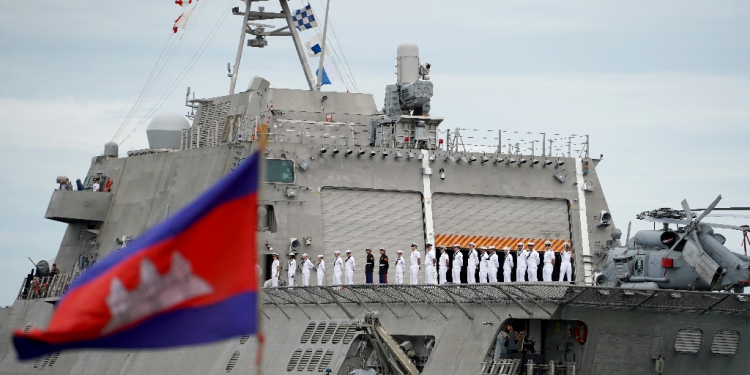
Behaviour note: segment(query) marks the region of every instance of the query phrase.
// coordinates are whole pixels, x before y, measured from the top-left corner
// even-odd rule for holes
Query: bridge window
[[[278,159],[266,159],[266,182],[285,183],[295,183],[294,168],[294,162],[290,160]]]

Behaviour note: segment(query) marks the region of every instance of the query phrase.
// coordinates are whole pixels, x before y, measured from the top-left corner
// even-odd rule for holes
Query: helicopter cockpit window
[[[294,168],[294,162],[290,160],[278,159],[266,159],[266,182],[285,183],[295,183]]]

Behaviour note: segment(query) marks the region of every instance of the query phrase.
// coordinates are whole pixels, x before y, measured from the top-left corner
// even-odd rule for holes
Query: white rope
[[[212,29],[199,48],[177,77],[172,84],[147,114],[143,118],[121,142],[123,143],[139,128],[148,121],[151,117],[161,106],[191,70],[205,51],[217,33],[229,14],[229,10],[232,5],[232,1],[228,1],[228,6],[224,10]]]

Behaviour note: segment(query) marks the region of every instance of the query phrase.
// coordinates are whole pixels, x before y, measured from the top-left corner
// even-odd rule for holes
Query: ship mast
[[[244,0],[246,6],[244,12],[240,12],[239,7],[232,8],[233,15],[240,15],[244,16],[237,53],[234,66],[229,68],[230,86],[229,95],[234,94],[242,55],[247,33],[255,36],[255,39],[247,39],[247,46],[252,47],[262,48],[267,45],[266,36],[291,36],[307,82],[308,86],[310,90],[315,90],[316,86],[311,70],[307,63],[304,50],[298,35],[292,19],[292,15],[286,0],[279,0],[283,12],[278,13],[266,12],[264,7],[259,7],[259,11],[251,11],[251,5],[254,0]],[[250,21],[261,21],[271,19],[284,19],[287,25],[270,31],[265,31],[275,26],[255,23]]]

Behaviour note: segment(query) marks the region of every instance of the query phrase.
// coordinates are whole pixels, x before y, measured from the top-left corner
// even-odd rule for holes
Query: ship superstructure
[[[258,227],[265,257],[293,252],[324,256],[330,270],[335,251],[351,250],[361,266],[354,274],[354,286],[332,287],[332,272],[327,273],[324,286],[265,288],[262,312],[266,341],[261,369],[268,374],[300,373],[375,374],[406,373],[445,374],[505,374],[550,371],[559,374],[678,374],[696,372],[750,373],[741,353],[750,351],[746,316],[750,311],[748,297],[742,294],[609,288],[592,286],[606,252],[620,244],[596,168],[599,160],[589,157],[588,136],[581,137],[579,153],[561,152],[543,135],[529,147],[511,139],[512,132],[493,130],[482,148],[465,149],[465,130],[448,129],[430,103],[434,87],[429,79],[431,64],[421,61],[417,44],[403,43],[397,47],[397,81],[386,85],[384,107],[378,110],[371,94],[320,91],[304,61],[303,68],[310,90],[278,89],[262,77],[253,77],[245,90],[234,94],[241,49],[237,56],[230,95],[201,99],[186,98],[193,124],[163,117],[149,131],[150,148],[119,157],[116,144],[108,143],[103,154],[93,158],[84,188],[98,181],[113,181],[106,191],[54,191],[45,217],[69,225],[55,259],[62,275],[23,280],[15,306],[0,312],[0,334],[9,336],[12,329],[44,326],[55,304],[69,282],[98,259],[115,251],[186,204],[243,161],[259,141],[265,138],[266,173]],[[452,284],[434,285],[420,271],[417,285],[366,285],[364,267],[365,247],[385,248],[392,262],[400,249],[407,255],[412,242],[423,252],[427,243],[466,251],[470,243],[500,249],[531,241],[541,245],[548,240],[557,253],[567,241],[574,249],[574,283],[502,283],[466,285],[467,267]],[[0,374],[40,373],[71,374],[256,373],[257,339],[244,337],[211,345],[160,351],[76,351],[56,353],[31,362],[17,362],[10,341],[0,342]],[[281,0],[282,13],[249,10],[233,10],[247,22],[275,19],[287,20],[287,28],[271,31],[249,26],[242,33],[256,36],[247,45],[261,48],[266,36],[291,36],[302,60],[301,45],[285,1]],[[500,338],[510,323],[522,336],[509,345]],[[270,273],[270,262],[262,262],[264,281]],[[239,264],[229,272],[241,272],[253,264]],[[300,270],[284,267],[282,279]],[[559,277],[559,261],[552,272],[554,281]],[[387,279],[395,281],[393,262]],[[205,249],[221,257],[221,249]]]

